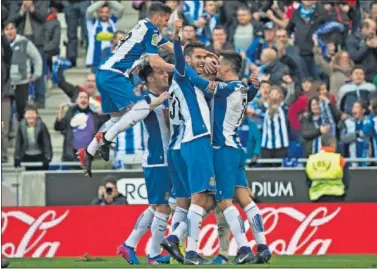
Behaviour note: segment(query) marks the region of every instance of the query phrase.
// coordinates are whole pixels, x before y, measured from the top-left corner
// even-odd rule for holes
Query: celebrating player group
[[[271,257],[266,241],[260,210],[250,197],[244,166],[244,153],[237,135],[237,130],[241,124],[246,109],[248,88],[239,79],[238,74],[242,66],[242,57],[235,52],[224,51],[218,56],[208,52],[202,43],[191,43],[182,48],[179,34],[182,27],[182,20],[175,21],[174,38],[173,45],[162,37],[160,31],[167,26],[172,10],[161,2],[153,2],[147,11],[147,19],[139,21],[133,29],[125,35],[112,55],[101,65],[97,74],[97,86],[101,95],[103,112],[111,114],[111,119],[104,124],[86,149],[79,150],[78,154],[83,169],[91,177],[91,164],[94,156],[97,152],[108,162],[111,143],[118,134],[142,121],[145,127],[145,151],[142,165],[144,172],[150,207],[140,216],[127,240],[118,247],[118,252],[131,264],[139,264],[135,250],[137,243],[150,227],[151,239],[148,250],[148,264],[168,263],[169,257],[161,256],[161,246],[178,262],[190,265],[199,265],[212,263],[198,254],[198,243],[202,220],[216,207],[221,212],[235,239],[238,247],[237,256],[233,259],[233,264],[267,263]],[[244,222],[233,203],[234,199],[238,202],[249,220],[254,238],[257,244],[257,252],[254,256],[246,236]],[[129,75],[137,73],[148,88],[147,92],[140,96],[136,95]],[[165,62],[158,54],[158,47],[163,47],[174,54],[174,65]],[[172,213],[172,233],[164,239],[167,222]],[[176,207],[168,206],[171,198],[176,198]],[[169,74],[174,72],[173,81],[169,86]],[[227,263],[227,258],[222,255],[219,263]],[[187,243],[185,251],[181,248],[185,241],[187,235]]]

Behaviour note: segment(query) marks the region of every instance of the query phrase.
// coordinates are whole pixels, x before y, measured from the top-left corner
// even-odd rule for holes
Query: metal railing
[[[377,158],[345,158],[346,161],[350,163],[377,163]],[[259,164],[281,164],[283,163],[285,159],[279,158],[271,159],[273,158],[269,159],[259,159],[254,163]],[[51,166],[60,167],[76,167],[80,166],[80,162],[65,162],[61,161],[63,162],[56,162],[48,164]],[[27,167],[42,167],[44,163],[40,162],[21,162],[21,166],[20,168],[16,168],[16,170],[20,170],[22,171]],[[307,162],[308,158],[298,158],[300,159],[296,159],[298,163],[302,164]],[[126,163],[126,165],[135,166],[141,166],[141,163]],[[2,167],[8,170],[13,171],[15,170],[13,167],[9,166],[7,167]],[[295,158],[291,158],[292,161]]]

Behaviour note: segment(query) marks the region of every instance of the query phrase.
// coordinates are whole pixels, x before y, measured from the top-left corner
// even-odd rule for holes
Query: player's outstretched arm
[[[179,20],[175,20],[174,25],[174,52],[175,66],[176,72],[177,72],[179,76],[184,77],[185,75],[185,60],[180,39],[179,34],[183,26],[183,21],[178,19]]]

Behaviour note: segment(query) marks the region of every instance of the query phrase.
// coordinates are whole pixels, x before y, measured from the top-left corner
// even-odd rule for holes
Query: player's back
[[[182,143],[188,142],[200,137],[212,134],[211,133],[210,122],[210,113],[209,108],[206,101],[204,93],[193,85],[188,75],[181,77],[175,73],[173,81],[172,86],[174,90],[174,94],[179,102],[181,107],[181,114],[183,119],[184,125],[184,133]]]
[[[165,113],[167,113],[167,106],[164,104],[162,104],[149,113],[149,114],[143,121],[144,127],[144,140],[145,150],[142,163],[143,167],[167,166],[166,153],[169,142],[170,137],[169,128],[166,122],[165,117]],[[159,97],[150,91],[145,94],[151,99],[151,103],[152,102]]]
[[[240,81],[230,81],[226,82],[218,82],[216,93],[213,99],[212,108],[213,134],[213,146],[216,147],[228,146],[240,148],[241,147],[237,131],[241,124],[244,116],[247,105],[247,96],[248,88]]]
[[[147,19],[143,19],[138,22],[121,40],[111,56],[105,61],[104,61],[100,67],[101,70],[111,70],[115,72],[121,73],[128,77],[131,72],[140,64],[145,60],[148,54],[157,54],[157,47],[162,38],[159,29]]]

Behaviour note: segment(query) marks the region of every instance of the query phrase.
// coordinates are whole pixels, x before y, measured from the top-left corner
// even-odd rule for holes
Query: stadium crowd
[[[277,1],[268,0],[258,1],[163,1],[174,10],[170,20],[170,25],[163,33],[168,39],[172,37],[174,19],[180,17],[184,19],[181,41],[185,44],[195,41],[202,41],[210,51],[217,53],[222,50],[235,50],[243,57],[243,66],[240,76],[245,84],[251,85],[253,77],[257,76],[260,82],[260,88],[250,92],[244,120],[239,132],[250,166],[259,158],[301,158],[317,152],[321,146],[320,136],[328,132],[336,137],[339,151],[346,157],[358,158],[377,157],[377,1],[346,0],[334,1],[327,0]],[[62,161],[77,161],[76,153],[79,148],[85,148],[102,123],[107,120],[100,107],[101,99],[96,89],[95,72],[100,62],[110,55],[125,34],[124,29],[117,29],[117,21],[123,16],[124,6],[117,1],[2,0],[2,162],[7,162],[8,137],[12,129],[12,115],[16,113],[18,122],[14,164],[35,160],[43,162],[43,168],[47,168],[53,156],[50,138],[51,134],[38,114],[38,109],[45,108],[46,82],[49,78],[70,97],[72,104],[62,104],[59,109],[54,128],[64,136]],[[113,165],[115,169],[124,168],[132,155],[132,163],[140,162],[143,149],[143,124],[137,125],[116,137],[113,153]],[[65,69],[77,66],[78,46],[86,48],[86,65],[93,73],[87,76],[84,85],[73,85],[64,74]],[[59,57],[61,30],[57,14],[60,10],[64,12],[67,25],[66,59]],[[139,11],[139,18],[144,18],[146,10],[151,1],[132,1],[132,6]],[[134,76],[135,90],[142,90],[144,86],[139,78]],[[80,24],[82,40],[78,41],[77,30]],[[171,55],[163,53],[165,59],[171,59]],[[369,163],[359,163],[363,166]]]

